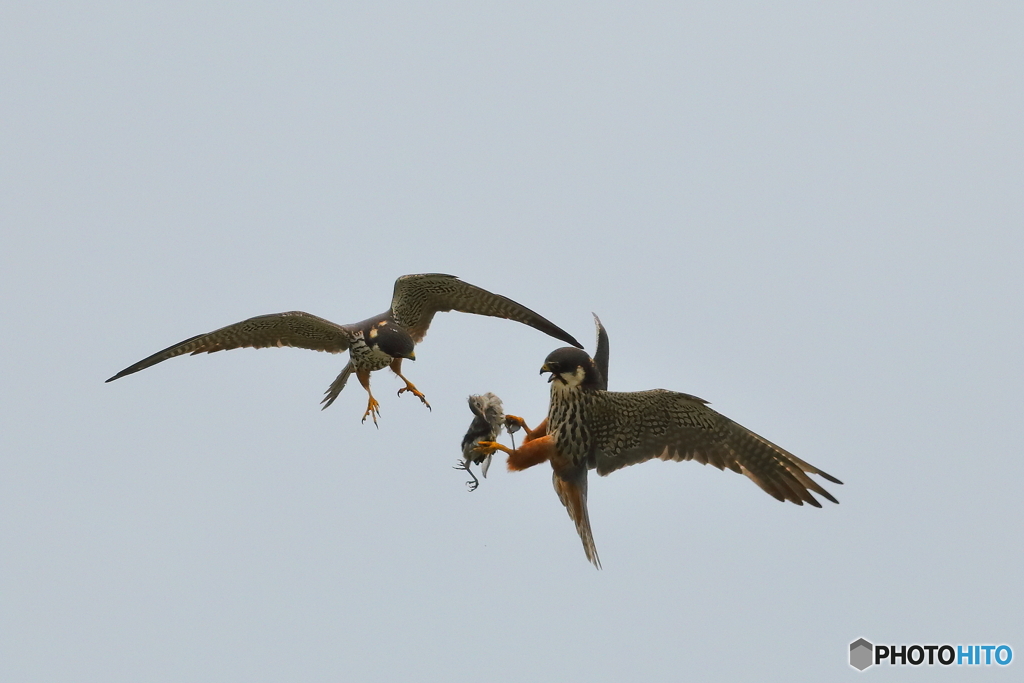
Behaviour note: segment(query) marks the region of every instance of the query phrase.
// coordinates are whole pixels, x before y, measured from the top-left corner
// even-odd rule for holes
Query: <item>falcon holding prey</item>
[[[808,475],[815,474],[835,484],[843,483],[708,407],[707,402],[694,396],[660,389],[635,392],[607,392],[605,377],[585,351],[566,347],[550,353],[540,371],[550,374],[551,392],[547,420],[531,431],[520,417],[506,415],[506,420],[519,423],[527,432],[522,446],[513,450],[493,441],[479,443],[480,452],[506,451],[509,471],[522,470],[547,461],[552,465],[554,488],[575,524],[588,560],[601,568],[587,512],[587,470],[594,469],[603,476],[621,468],[656,458],[676,461],[693,460],[743,474],[778,500],[821,507],[812,492],[834,503],[839,502]],[[602,361],[607,362],[607,344]]]

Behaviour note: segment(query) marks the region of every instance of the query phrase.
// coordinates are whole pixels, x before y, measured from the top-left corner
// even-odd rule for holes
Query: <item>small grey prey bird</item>
[[[370,390],[370,373],[388,367],[405,382],[398,395],[407,391],[418,397],[429,409],[425,396],[401,372],[402,359],[415,360],[414,346],[424,338],[435,313],[452,310],[507,319],[522,323],[577,347],[582,347],[571,335],[542,316],[510,299],[465,282],[455,276],[442,274],[414,274],[399,277],[395,283],[391,307],[383,313],[354,324],[340,325],[308,313],[297,311],[257,316],[177,343],[126,368],[106,381],[110,382],[179,355],[205,353],[244,347],[261,348],[288,346],[332,353],[349,352],[349,361],[325,393],[323,409],[332,404],[354,372],[368,394],[368,403],[362,421],[371,415],[376,425],[380,406]]]
[[[550,373],[550,401],[547,419],[535,429],[529,429],[521,418],[506,414],[506,422],[517,422],[527,431],[522,446],[513,450],[492,441],[481,441],[477,447],[484,454],[499,450],[508,453],[508,470],[522,470],[547,461],[551,463],[555,490],[576,526],[588,560],[601,568],[587,512],[587,470],[594,469],[603,476],[624,467],[654,459],[681,461],[691,460],[743,474],[777,500],[822,507],[811,492],[835,503],[839,502],[808,475],[816,475],[838,485],[842,482],[710,408],[704,400],[691,395],[661,389],[632,392],[614,392],[606,390],[607,369],[601,368],[583,350],[565,347],[550,353],[541,368],[541,373]],[[602,362],[607,364],[607,343]]]
[[[479,480],[470,469],[471,464],[480,464],[482,476],[486,478],[492,457],[491,452],[485,455],[476,449],[478,442],[495,440],[500,434],[505,425],[505,420],[501,399],[491,392],[481,395],[471,395],[468,399],[469,407],[474,417],[461,443],[463,458],[454,468],[466,471],[472,479],[466,482],[468,490],[473,491],[479,486]],[[518,424],[512,428],[517,429]]]

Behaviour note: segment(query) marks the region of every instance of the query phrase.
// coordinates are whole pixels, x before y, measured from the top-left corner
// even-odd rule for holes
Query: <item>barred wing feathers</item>
[[[836,499],[807,475],[816,474],[834,483],[841,484],[838,480],[708,407],[705,401],[690,395],[664,390],[638,392],[597,392],[591,410],[594,429],[596,469],[601,476],[621,468],[656,458],[677,461],[691,460],[743,474],[778,500],[821,507],[811,491],[837,504]]]
[[[550,321],[535,312],[508,298],[488,291],[465,282],[455,276],[442,274],[419,274],[402,276],[396,281],[391,309],[393,319],[406,329],[417,343],[423,339],[435,313],[454,310],[467,313],[508,319],[528,325],[558,339],[580,348],[583,348],[573,337]]]
[[[288,312],[258,316],[180,342],[152,355],[121,371],[106,381],[109,382],[144,369],[168,359],[185,354],[212,353],[218,351],[245,347],[258,348],[281,347],[287,346],[334,353],[348,351],[355,332],[349,328],[301,311]]]

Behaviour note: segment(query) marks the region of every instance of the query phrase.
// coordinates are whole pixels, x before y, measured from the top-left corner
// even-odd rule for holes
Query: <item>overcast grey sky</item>
[[[0,681],[503,681],[854,680],[847,645],[860,636],[877,643],[1006,643],[1024,657],[1022,393],[1024,317],[1024,10],[1020,3],[399,3],[8,3],[0,11],[0,307],[7,329],[0,398]],[[401,273],[451,272],[538,310],[593,348],[593,310],[611,333],[611,389],[685,391],[846,482],[823,510],[778,503],[743,477],[690,463],[649,463],[590,481],[590,513],[604,571],[591,568],[543,467],[510,475],[499,460],[475,493],[453,469],[470,416],[465,396],[492,390],[532,424],[545,415],[548,387],[537,369],[558,342],[520,324],[454,313],[438,315],[407,372],[434,405],[429,413],[386,371],[372,378],[382,411],[379,430],[359,422],[366,396],[354,382],[326,412],[317,402],[346,359],[298,350],[241,350],[168,362],[108,385],[103,379],[173,342],[258,314],[300,309],[346,324],[384,310]]]

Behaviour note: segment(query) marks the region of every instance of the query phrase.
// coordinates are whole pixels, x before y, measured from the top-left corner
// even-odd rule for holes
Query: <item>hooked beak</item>
[[[414,361],[416,360],[414,352],[410,351],[408,355],[404,357],[409,360]]]
[[[557,375],[553,369],[551,369],[549,365],[546,363],[541,367],[539,375],[547,372],[551,373],[551,375],[546,382],[550,383],[555,379]]]

